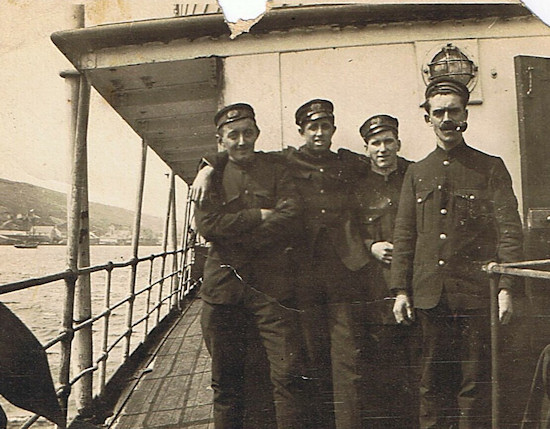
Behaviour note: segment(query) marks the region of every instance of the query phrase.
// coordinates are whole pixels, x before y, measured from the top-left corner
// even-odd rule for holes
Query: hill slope
[[[26,216],[32,209],[34,215],[38,216],[35,221],[36,225],[45,224],[66,224],[66,207],[67,195],[63,193],[24,183],[0,179],[0,223],[10,218],[14,218],[18,216]],[[90,230],[98,235],[103,235],[110,225],[131,229],[133,225],[134,212],[126,209],[90,202]],[[161,234],[163,229],[163,219],[145,214],[142,217],[142,230],[149,229],[156,234]]]

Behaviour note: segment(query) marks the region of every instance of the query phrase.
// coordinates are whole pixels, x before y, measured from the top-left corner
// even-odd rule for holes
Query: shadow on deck
[[[200,319],[201,299],[194,299],[176,323],[159,348],[152,362],[142,375],[116,418],[110,426],[115,429],[165,428],[185,428],[208,429],[213,428],[210,358],[201,336]]]

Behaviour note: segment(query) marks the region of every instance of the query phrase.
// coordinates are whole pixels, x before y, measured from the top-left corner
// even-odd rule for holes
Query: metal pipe
[[[528,269],[518,268],[507,268],[495,263],[490,263],[486,268],[487,273],[499,274],[503,274],[524,277],[544,279],[550,279],[550,272],[546,271]]]
[[[69,122],[70,132],[69,157],[71,164],[70,176],[71,180],[71,191],[67,198],[67,226],[68,230],[67,245],[67,270],[71,273],[65,277],[65,293],[63,307],[62,332],[60,359],[60,368],[58,377],[61,393],[59,398],[63,414],[67,420],[68,398],[70,394],[70,382],[71,350],[74,333],[72,329],[74,312],[75,292],[78,268],[80,223],[80,215],[83,191],[87,184],[86,176],[87,172],[87,157],[86,138],[89,110],[89,99],[90,93],[85,76],[79,76],[74,72],[61,73],[61,77],[66,78],[70,86],[70,98],[71,106]],[[71,11],[74,28],[82,28],[85,24],[85,10],[84,5],[72,5]],[[58,424],[58,428],[64,428]]]
[[[87,134],[90,103],[90,86],[85,76],[81,76],[76,136],[76,146],[82,148],[80,207],[79,245],[78,268],[90,267],[89,226],[87,150]],[[79,373],[92,366],[93,362],[92,327],[88,326],[75,334],[75,349],[77,356],[73,364],[75,372]],[[78,276],[75,291],[75,314],[77,323],[87,320],[92,316],[90,273]],[[88,372],[75,387],[75,400],[79,415],[85,418],[92,416],[93,379],[92,374]]]
[[[82,165],[86,158],[84,154],[85,148],[77,146],[74,151],[73,170],[71,180],[71,199],[68,212],[67,264],[68,270],[74,275],[66,277],[66,286],[64,302],[62,328],[66,336],[61,343],[59,382],[61,385],[62,392],[60,399],[62,409],[65,414],[67,413],[68,396],[70,392],[69,380],[71,351],[71,345],[73,337],[73,331],[72,327],[73,321],[75,293],[75,289],[78,267],[78,256],[80,221],[80,215],[82,171]]]
[[[154,263],[154,259],[150,260],[149,270],[148,283],[149,287],[147,288],[146,305],[146,317],[144,330],[143,341],[145,341],[147,337],[149,330],[149,326],[150,306],[152,291],[152,282]]]
[[[112,269],[108,269],[106,273],[106,280],[104,302],[104,309],[105,313],[103,325],[102,353],[108,357],[108,353],[107,351],[108,347],[109,325],[111,311],[110,308],[110,296],[112,280]],[[107,363],[107,358],[101,361],[100,372],[100,394],[104,391],[106,385]]]
[[[191,201],[189,189],[188,189],[186,201],[184,221],[182,232],[182,243],[181,247],[183,251],[181,266],[180,271],[180,282],[179,287],[181,295],[179,299],[182,300],[188,291],[187,290],[188,271],[187,266],[187,262],[189,255],[189,250],[188,248],[189,244],[190,222],[191,206],[192,202]]]
[[[136,199],[135,213],[132,242],[132,249],[133,259],[129,289],[129,298],[126,324],[127,328],[127,333],[126,344],[124,352],[124,360],[126,360],[130,354],[132,330],[133,313],[135,298],[135,291],[137,272],[140,230],[142,209],[143,197],[145,180],[147,153],[147,143],[142,139],[142,148],[139,181]]]
[[[164,256],[162,258],[160,275],[163,279],[165,270],[166,262],[166,254],[168,242],[168,237],[170,221],[170,216],[172,204],[172,193],[175,191],[172,187],[172,182],[170,178],[168,201],[165,220],[163,236],[163,252]],[[158,297],[158,303],[160,304],[162,301],[162,295],[164,282],[162,281],[159,286]],[[157,324],[159,323],[160,319],[161,310],[162,306],[159,304],[157,315]]]
[[[170,186],[173,190],[171,194],[172,195],[171,202],[171,217],[170,215],[171,242],[172,250],[177,250],[177,227],[176,204],[176,195],[175,178],[175,174],[172,170],[170,177]],[[172,272],[176,272],[178,268],[178,254],[174,253],[172,257]],[[173,296],[177,286],[177,277],[172,277],[170,282],[171,288],[171,293]],[[179,302],[176,295],[175,300],[171,300],[170,307],[172,310],[176,305],[179,309]]]
[[[491,298],[490,311],[491,339],[491,374],[492,392],[491,396],[492,402],[492,429],[500,429],[500,410],[499,379],[499,363],[498,356],[499,334],[499,319],[498,296],[498,276],[494,275],[490,275],[490,294]]]

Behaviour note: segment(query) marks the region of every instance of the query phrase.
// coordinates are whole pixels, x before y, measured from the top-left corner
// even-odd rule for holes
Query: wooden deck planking
[[[204,429],[213,429],[211,377],[211,362],[202,338],[200,326],[200,299],[196,299],[178,321],[157,352],[151,367],[152,371],[145,374],[140,380],[116,420],[111,427],[115,429],[174,429],[181,428]]]

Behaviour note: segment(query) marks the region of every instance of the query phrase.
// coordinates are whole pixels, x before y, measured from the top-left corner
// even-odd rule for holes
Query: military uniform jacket
[[[283,165],[271,162],[265,154],[256,153],[253,162],[244,167],[229,161],[221,168],[214,171],[211,189],[207,199],[196,212],[197,230],[204,238],[212,243],[204,268],[204,280],[201,289],[202,298],[212,304],[237,304],[241,302],[245,288],[253,287],[281,301],[291,299],[293,295],[292,287],[288,279],[288,260],[286,251],[298,229],[299,206],[296,199],[296,193],[291,180]],[[260,211],[262,209],[274,209],[275,213],[263,222]]]
[[[411,162],[401,157],[397,157],[397,168],[387,176],[382,175],[372,171],[370,158],[340,148],[339,153],[340,157],[353,157],[361,164],[361,168],[368,173],[365,177],[357,181],[353,189],[359,206],[360,214],[360,230],[366,249],[370,249],[375,242],[386,241],[393,243],[393,234],[401,189],[406,170]],[[368,315],[369,321],[374,323],[395,324],[395,319],[392,312],[393,300],[389,299],[392,294],[390,290],[391,277],[390,272],[390,265],[372,258],[367,271],[368,281],[368,287],[366,292],[365,301],[369,303]]]
[[[370,257],[360,235],[358,206],[353,196],[353,186],[366,172],[362,169],[358,169],[357,161],[351,162],[345,160],[336,153],[330,151],[323,154],[312,154],[305,145],[297,149],[290,147],[286,148],[282,153],[286,160],[292,177],[303,205],[303,216],[305,235],[305,253],[303,257],[306,263],[312,258],[318,238],[322,231],[326,232],[336,252],[345,266],[352,271],[358,271],[370,261]]]
[[[451,308],[458,309],[472,309],[486,307],[489,296],[488,277],[481,269],[482,265],[490,261],[503,262],[522,260],[522,229],[510,176],[502,160],[469,147],[464,142],[447,152],[438,147],[423,160],[409,167],[404,179],[394,233],[394,248],[392,266],[392,289],[408,289],[412,294],[414,306],[421,309],[433,308],[439,303],[443,293]],[[508,288],[512,286],[513,278],[504,276],[500,279],[499,288]],[[412,275],[412,288],[408,282]]]
[[[271,152],[262,154],[273,162],[284,165],[293,182],[302,210],[301,220],[303,229],[300,250],[294,253],[299,265],[309,265],[321,231],[325,231],[344,265],[350,270],[357,271],[370,262],[370,256],[362,241],[360,234],[358,205],[353,197],[353,187],[357,180],[365,176],[366,172],[362,165],[355,159],[340,156],[336,153],[312,154],[303,146],[298,149],[291,147],[286,148],[281,152]],[[204,160],[216,170],[222,168],[227,161],[227,154],[221,153]]]

